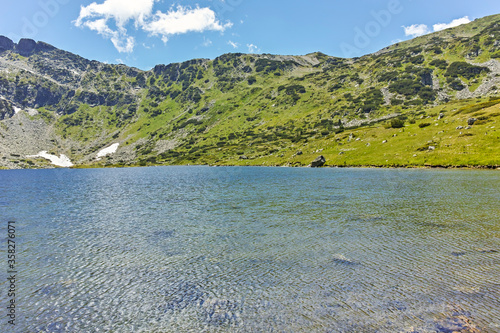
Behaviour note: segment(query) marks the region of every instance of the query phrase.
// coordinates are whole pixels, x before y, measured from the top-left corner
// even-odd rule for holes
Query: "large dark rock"
[[[13,41],[8,38],[4,36],[0,36],[0,52],[14,49],[14,45]]]
[[[41,52],[43,51],[48,52],[56,49],[55,47],[47,43],[43,42],[38,42],[36,45],[36,52]]]
[[[311,167],[316,168],[314,167],[319,167],[323,166],[326,162],[326,159],[322,155],[318,157],[311,163]]]
[[[16,49],[19,53],[20,54],[24,56],[28,56],[32,54],[35,50],[37,44],[34,40],[30,39],[26,39],[22,38],[19,42],[16,47]]]
[[[475,118],[469,118],[468,121],[468,125],[470,126],[474,125],[474,123],[478,120]]]

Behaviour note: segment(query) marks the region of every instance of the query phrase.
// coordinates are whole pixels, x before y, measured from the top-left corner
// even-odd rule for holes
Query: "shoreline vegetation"
[[[330,169],[400,169],[413,169],[417,170],[426,169],[444,169],[448,170],[452,169],[463,170],[500,170],[500,165],[332,165],[326,164],[320,167],[313,168],[309,165],[248,165],[214,164],[180,164],[176,165],[168,164],[144,165],[137,164],[123,165],[101,165],[91,164],[89,165],[77,165],[70,167],[63,167],[53,166],[45,168],[27,168],[21,170],[36,170],[59,169],[109,169],[132,168],[161,167],[238,167],[289,168],[306,168],[319,169],[323,168]],[[0,171],[4,170],[20,170],[18,169],[11,169],[0,167]]]

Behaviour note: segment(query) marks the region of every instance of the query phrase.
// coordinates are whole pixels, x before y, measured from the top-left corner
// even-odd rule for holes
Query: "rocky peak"
[[[43,42],[38,42],[36,45],[36,52],[41,52],[45,51],[47,52],[52,51],[56,49],[55,47],[47,43]]]
[[[44,42],[36,42],[31,39],[21,39],[17,45],[12,40],[7,37],[0,35],[0,52],[11,50],[16,50],[20,54],[24,56],[28,56],[35,52],[47,52],[52,51],[57,49],[53,46]]]
[[[0,36],[0,52],[8,50],[12,50],[14,48],[14,44],[13,41],[8,38],[4,36]]]
[[[27,39],[23,38],[24,39],[20,39],[19,43],[16,45],[16,49],[20,55],[24,56],[28,56],[34,52],[37,45],[35,41],[31,39]]]

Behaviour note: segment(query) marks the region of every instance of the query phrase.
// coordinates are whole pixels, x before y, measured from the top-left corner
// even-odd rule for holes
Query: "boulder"
[[[444,118],[444,113],[440,113],[438,117],[438,120],[440,120]]]
[[[14,45],[13,41],[8,38],[4,36],[0,36],[0,52],[14,49]]]
[[[468,125],[470,126],[474,125],[474,123],[478,120],[475,118],[469,118],[468,121]]]
[[[311,167],[313,167],[314,168],[323,166],[326,162],[326,159],[322,155],[318,157],[311,163]]]
[[[17,52],[23,56],[28,56],[33,53],[37,45],[35,41],[31,39],[27,39],[23,38],[19,42],[16,47]]]

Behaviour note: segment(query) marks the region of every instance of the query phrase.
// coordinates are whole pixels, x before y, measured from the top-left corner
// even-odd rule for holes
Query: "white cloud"
[[[430,33],[430,31],[427,25],[423,24],[413,24],[415,25],[407,26],[403,26],[405,33],[406,36],[409,36],[416,37],[424,35]]]
[[[190,32],[202,32],[207,30],[218,31],[223,31],[227,28],[231,27],[232,23],[221,24],[216,18],[215,12],[208,8],[200,8],[198,7],[194,9],[178,6],[176,10],[171,9],[168,13],[164,13],[157,11],[153,16],[152,21],[143,25],[143,29],[154,35],[162,35],[162,40],[167,41],[169,36],[178,34],[182,34]]]
[[[124,28],[117,30],[113,30],[109,28],[107,24],[106,19],[100,19],[93,21],[88,21],[82,24],[91,30],[95,31],[106,38],[111,40],[115,47],[119,52],[131,52],[135,45],[135,40],[133,37],[127,36],[126,31]]]
[[[252,44],[247,44],[249,54],[250,53],[255,53],[260,51],[260,50],[256,45]]]
[[[229,46],[230,44],[234,49],[235,47],[235,49],[239,47],[239,44],[230,40],[228,42]]]
[[[86,27],[111,40],[118,52],[132,52],[135,46],[135,39],[127,33],[126,25],[132,21],[136,29],[141,29],[155,36],[160,36],[163,41],[167,43],[169,36],[191,32],[218,31],[222,32],[226,29],[232,27],[232,23],[228,22],[224,24],[217,20],[215,12],[209,8],[194,8],[177,6],[174,10],[173,6],[166,14],[160,11],[153,12],[154,3],[159,0],[105,0],[101,5],[94,2],[87,6],[81,6],[80,15],[74,23],[78,27]],[[114,22],[114,26],[110,24]]]
[[[208,47],[212,45],[212,41],[209,39],[205,39],[204,37],[204,41],[202,45],[205,47]]]
[[[143,22],[145,18],[149,16],[152,12],[155,0],[105,0],[103,4],[98,4],[95,2],[85,7],[81,6],[80,14],[76,22],[76,26],[80,26],[83,20],[88,19],[92,19],[98,17],[103,17],[107,20],[113,18],[116,22],[117,27],[122,29],[129,20],[133,20],[138,23]]]
[[[435,31],[439,31],[444,30],[450,28],[456,27],[460,25],[470,23],[471,21],[468,16],[467,16],[457,19],[454,20],[449,23],[441,23],[433,25],[434,32]]]
[[[416,37],[421,36],[427,34],[431,32],[435,32],[454,27],[464,24],[470,23],[471,21],[468,16],[453,20],[449,23],[439,23],[433,25],[433,30],[430,30],[428,26],[424,24],[416,24],[409,26],[403,26],[406,36]]]

